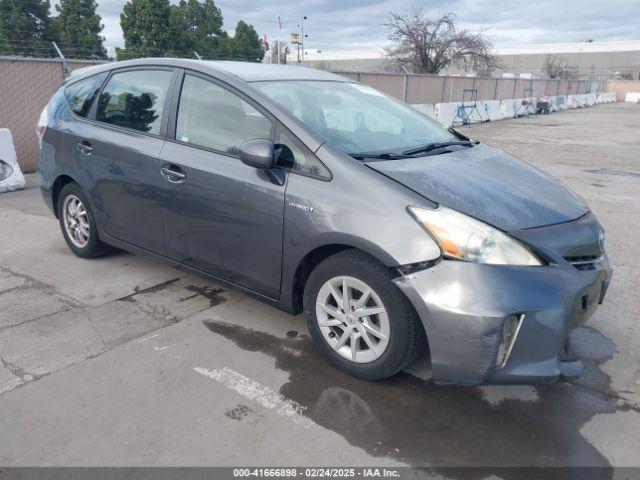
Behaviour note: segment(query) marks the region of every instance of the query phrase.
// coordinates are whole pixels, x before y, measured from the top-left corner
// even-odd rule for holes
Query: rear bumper
[[[434,379],[438,383],[453,384],[506,383],[547,383],[562,379],[574,379],[582,373],[582,364],[565,351],[569,332],[586,321],[604,297],[612,273],[605,254],[593,270],[581,271],[568,264],[560,266],[526,267],[487,265],[459,261],[443,260],[431,268],[398,278],[393,281],[408,297],[422,320],[428,338]],[[497,364],[498,350],[503,339],[503,324],[509,315],[522,315],[522,320],[507,360],[501,365]]]

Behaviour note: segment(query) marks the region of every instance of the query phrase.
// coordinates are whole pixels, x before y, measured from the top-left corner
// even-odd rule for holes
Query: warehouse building
[[[568,65],[576,68],[581,79],[595,78],[600,79],[618,78],[623,79],[640,79],[640,39],[629,41],[593,42],[499,46],[494,48],[494,53],[500,57],[504,66],[502,71],[494,72],[495,75],[510,74],[542,75],[544,62],[549,55],[557,55],[566,60]],[[397,71],[383,51],[366,52],[360,51],[321,51],[305,49],[305,65],[326,70],[364,72]],[[452,69],[440,73],[449,74],[470,73]],[[293,64],[296,60],[293,55],[290,60]]]

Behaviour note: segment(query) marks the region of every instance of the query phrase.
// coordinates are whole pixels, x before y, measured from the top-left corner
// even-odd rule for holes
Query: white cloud
[[[456,13],[460,23],[471,30],[485,29],[490,39],[496,44],[569,42],[590,39],[600,41],[638,38],[637,21],[637,3],[624,0],[587,0],[559,2],[555,0],[517,1],[508,2],[496,0],[433,0],[424,3],[425,12],[434,15],[450,12]],[[270,40],[276,37],[276,10],[283,20],[282,39],[288,39],[290,33],[296,31],[301,15],[308,15],[304,30],[309,36],[306,42],[307,47],[325,50],[348,49],[381,49],[387,44],[387,32],[384,27],[389,11],[401,12],[421,4],[411,0],[322,0],[280,1],[260,3],[250,0],[219,0],[215,3],[221,8],[225,21],[225,28],[232,34],[237,21],[243,20],[253,25],[261,37],[265,32]],[[107,46],[121,46],[123,42],[119,22],[119,15],[126,0],[98,0],[98,12],[102,16]]]

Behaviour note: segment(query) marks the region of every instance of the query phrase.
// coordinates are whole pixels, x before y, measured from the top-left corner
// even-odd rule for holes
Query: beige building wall
[[[616,93],[616,97],[618,101],[624,101],[627,93],[632,92],[640,92],[640,81],[621,81],[617,80],[615,81],[608,81],[606,84],[606,91]]]

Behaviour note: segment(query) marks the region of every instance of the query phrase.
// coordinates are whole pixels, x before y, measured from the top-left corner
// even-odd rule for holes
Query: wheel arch
[[[291,310],[293,314],[300,314],[303,310],[303,301],[304,289],[308,278],[317,265],[327,258],[335,254],[345,250],[356,250],[364,253],[390,268],[398,264],[389,254],[381,250],[374,245],[367,242],[364,245],[359,242],[348,242],[342,241],[317,246],[307,252],[300,260],[295,268],[291,282]]]
[[[55,216],[58,218],[58,210],[57,206],[60,193],[64,187],[66,185],[70,183],[78,183],[74,178],[66,174],[62,174],[57,177],[53,183],[51,191],[52,197],[52,203]]]

